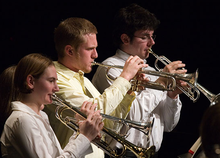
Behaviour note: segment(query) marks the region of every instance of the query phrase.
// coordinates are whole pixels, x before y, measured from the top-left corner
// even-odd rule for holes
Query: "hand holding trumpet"
[[[182,92],[186,95],[192,100],[195,102],[196,101],[197,101],[200,95],[200,93],[198,89],[196,88],[198,76],[198,70],[196,70],[196,72],[190,75],[184,74],[179,74],[181,75],[176,77],[178,78],[176,78],[178,81],[177,84],[178,89],[177,90],[176,94],[180,94]],[[165,65],[165,66],[171,64],[171,63],[173,64],[176,62],[171,62],[169,59],[164,56],[159,56],[150,49],[148,50],[156,59],[155,64],[155,68],[159,71],[161,70],[157,63],[159,61]],[[187,86],[185,86],[185,83],[181,81],[182,78],[183,80],[187,82]],[[180,70],[182,69],[178,70],[178,67],[178,65],[176,69],[173,70],[178,71],[182,71]],[[182,68],[183,71],[184,69],[181,65],[179,68]],[[177,62],[181,62],[181,63],[178,64],[182,64],[183,63],[180,61]],[[163,71],[166,71],[166,67],[165,70]],[[174,93],[171,94],[175,94],[175,91]],[[191,90],[192,88],[193,90],[193,91]],[[180,90],[181,92],[178,91]],[[180,79],[179,81],[178,79]],[[196,96],[195,94],[196,92]],[[180,77],[181,76],[183,77]]]
[[[183,61],[173,61],[175,62],[171,62],[164,67],[163,72],[166,72],[176,74],[186,74],[187,70],[185,68],[184,70],[185,64],[181,62]],[[178,88],[176,88],[172,91],[168,91],[168,93],[167,93],[169,97],[175,99],[173,98],[177,98],[178,94],[180,94],[183,92]],[[181,87],[187,87],[188,84],[185,82],[181,80],[177,79],[176,80],[176,84]],[[170,82],[166,80],[168,79],[162,78],[164,77],[159,77],[157,81],[155,81],[165,85],[168,84],[165,82]]]
[[[83,119],[82,120],[84,121],[79,121],[79,132],[84,135],[91,141],[95,139],[96,138],[101,138],[101,136],[100,132],[102,129],[104,125],[104,123],[102,121],[102,116],[100,114],[100,110],[96,111],[95,111],[97,104],[93,104],[90,102],[85,101],[82,105],[80,111],[87,115],[87,119],[82,118],[78,115],[76,115],[76,118],[79,120]]]
[[[123,66],[123,70],[120,76],[128,80],[129,81],[137,75],[137,73],[141,68],[149,66],[147,65],[149,64],[144,64],[144,61],[137,56],[130,56],[125,63],[124,68]]]

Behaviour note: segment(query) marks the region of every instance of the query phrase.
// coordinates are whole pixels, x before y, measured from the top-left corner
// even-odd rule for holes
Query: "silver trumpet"
[[[208,98],[210,102],[210,106],[214,105],[220,101],[220,94],[216,94],[218,95],[212,93],[198,83],[197,84],[196,86],[199,91],[200,89],[200,93],[201,92]]]
[[[197,82],[197,86],[196,86],[198,89],[199,90],[207,97],[210,102],[210,106],[212,106],[218,103],[219,101],[220,103],[220,93],[218,94],[217,95],[212,93],[208,90],[199,84]],[[192,152],[189,153],[189,152],[178,156],[178,158],[193,158],[199,148],[200,148],[201,144],[201,137],[199,137],[196,141],[191,147],[191,148],[188,150]]]
[[[182,88],[183,87],[177,87],[180,89],[192,100],[195,102],[196,101],[197,101],[200,95],[200,91],[201,92],[207,97],[210,102],[210,106],[214,105],[219,102],[220,102],[220,93],[218,94],[217,95],[212,93],[208,90],[202,86],[198,83],[195,83],[197,84],[193,86],[194,89],[197,94],[195,98],[194,95],[194,93],[192,91],[188,90],[188,91]],[[181,155],[179,155],[178,158],[189,158],[193,157],[196,152],[199,148],[201,144],[201,139],[200,136],[190,149],[190,151],[194,154],[188,153]],[[149,53],[150,53],[156,58],[157,58],[155,62],[155,66],[157,70],[161,70],[160,69],[158,65],[157,62],[160,61],[165,65],[169,64],[171,61],[164,56],[159,56],[152,51],[152,49],[149,49]],[[192,87],[192,85],[188,85],[191,87]]]
[[[188,83],[188,88],[181,87],[177,85],[178,88],[194,102],[195,102],[199,99],[200,95],[200,92],[196,87],[200,85],[197,83],[198,74],[198,70],[196,70],[195,76],[195,80],[193,83],[193,80],[188,82],[186,81]],[[165,66],[166,65],[170,63],[172,62],[167,58],[164,56],[159,56],[155,53],[151,50],[153,49],[148,49],[149,53],[153,55],[156,59],[155,64],[155,68],[160,72],[161,69],[160,68],[157,63],[158,63],[158,61],[162,62]],[[184,81],[186,80],[184,80],[180,78],[177,78]],[[184,74],[183,75],[184,77]]]
[[[132,151],[138,158],[151,158],[155,153],[155,146],[152,146],[148,148],[142,148],[135,145],[125,139],[126,135],[123,135],[119,134],[104,126],[101,132],[102,133],[106,136],[106,135],[110,137],[120,143],[123,147],[122,152],[119,153],[114,149],[109,146],[111,145],[102,139],[96,139],[91,142],[101,149],[107,154],[113,157],[120,157],[124,155],[126,149],[128,149]],[[74,117],[73,112],[76,116],[76,113],[81,118],[85,119],[87,118],[85,114],[81,112],[79,108],[68,104],[59,98],[54,94],[53,94],[51,98],[52,98],[53,104],[57,105],[55,113],[56,117],[65,125],[72,130],[76,131],[77,132],[79,131],[78,120]],[[104,119],[108,119],[122,124],[128,126],[128,128],[134,128],[141,131],[145,133],[147,137],[149,137],[153,124],[154,120],[145,122],[137,122],[124,119],[117,118],[109,115],[101,114]],[[72,115],[71,116],[67,116],[69,115],[71,111]],[[69,113],[68,113],[66,112],[69,111]]]
[[[186,74],[178,74],[165,72],[159,71],[155,71],[144,69],[140,70],[139,73],[142,73],[157,76],[167,78],[171,80],[171,82],[168,82],[166,86],[160,83],[150,81],[146,83],[141,83],[135,78],[134,78],[130,81],[132,86],[132,90],[137,91],[141,91],[137,88],[140,86],[142,86],[146,88],[150,88],[159,90],[168,91],[173,91],[176,87],[176,79],[179,79],[194,85],[196,85],[198,77],[198,71],[194,72],[196,73]],[[116,79],[113,79],[107,75],[109,70],[109,69],[114,68],[123,69],[123,66],[115,65],[107,65],[99,63],[98,63],[94,61],[92,64],[92,65],[96,65],[100,66],[105,67],[107,68],[106,75],[107,79],[113,81]]]

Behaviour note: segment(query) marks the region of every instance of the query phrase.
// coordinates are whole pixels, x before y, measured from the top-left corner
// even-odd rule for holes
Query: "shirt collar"
[[[58,73],[67,78],[68,79],[70,79],[70,77],[74,77],[78,78],[84,76],[84,72],[80,70],[77,72],[75,72],[66,67],[58,62],[59,61],[54,61],[55,69],[56,67],[57,73]]]
[[[21,111],[32,115],[39,116],[35,111],[25,104],[19,101],[15,101],[11,102],[11,105],[12,111]],[[42,112],[41,110],[40,113]]]
[[[56,61],[54,61],[54,63],[56,70],[58,74],[63,75],[61,76],[67,79],[67,80],[71,80],[72,78],[76,78],[80,83],[82,86],[84,92],[86,95],[86,91],[84,83],[84,72],[80,70],[77,72],[75,72],[71,70],[63,65]],[[59,78],[58,79],[59,81]]]

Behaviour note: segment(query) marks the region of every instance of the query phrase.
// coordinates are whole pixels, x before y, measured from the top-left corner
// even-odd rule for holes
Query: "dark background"
[[[81,17],[90,20],[97,28],[99,33],[97,37],[99,45],[97,49],[99,56],[96,61],[100,62],[109,56],[113,55],[116,52],[112,45],[111,36],[111,26],[114,13],[120,8],[130,3],[134,2],[154,13],[161,22],[161,24],[155,34],[157,35],[156,44],[153,48],[154,52],[160,55],[164,55],[172,61],[177,60],[181,60],[185,63],[189,73],[194,72],[198,67],[199,71],[199,77],[198,82],[208,90],[214,94],[218,94],[219,90],[218,75],[219,62],[220,28],[219,20],[220,12],[220,6],[217,0],[159,0],[139,0],[133,1],[129,0],[123,1],[118,0],[92,1],[80,0],[76,1],[72,0],[52,1],[41,0],[35,1],[5,1],[1,0],[0,21],[0,35],[1,39],[0,44],[0,73],[9,66],[15,64],[25,55],[32,53],[42,53],[56,60],[56,54],[53,41],[53,34],[54,28],[58,25],[60,21],[70,17]],[[165,133],[163,143],[160,152],[160,158],[172,158],[187,152],[199,136],[199,125],[203,114],[210,104],[209,100],[202,94],[197,102],[193,103],[190,99],[183,94],[181,98],[183,104],[180,121],[176,128],[171,133]],[[154,64],[155,58],[150,56],[148,63]],[[94,71],[86,76],[91,79]]]

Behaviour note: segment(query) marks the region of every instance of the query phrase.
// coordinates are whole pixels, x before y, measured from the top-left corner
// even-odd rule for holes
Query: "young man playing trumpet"
[[[155,145],[157,151],[160,149],[163,137],[163,133],[164,131],[168,132],[172,131],[177,124],[179,120],[182,104],[178,95],[182,92],[177,88],[173,91],[162,91],[146,88],[140,92],[136,92],[136,97],[132,104],[131,109],[126,119],[137,121],[146,121],[151,113],[154,118],[154,123],[151,136],[149,142],[147,137],[142,133],[134,129],[130,129],[128,136],[126,139],[138,146],[146,148]],[[106,59],[102,64],[111,65],[119,65],[123,66],[130,55],[138,56],[146,62],[146,60],[149,56],[149,49],[155,44],[154,37],[154,30],[159,26],[159,22],[155,16],[147,10],[135,4],[132,4],[124,8],[121,8],[118,13],[115,17],[114,22],[113,40],[118,48],[115,55]],[[101,93],[108,87],[113,83],[106,78],[106,68],[99,66],[92,80],[93,83],[100,92]],[[180,73],[178,74],[186,73],[187,70],[183,69],[178,69],[186,66],[180,61],[171,62],[171,63],[164,67],[163,71],[171,73]],[[108,71],[108,75],[113,78],[117,78],[121,74],[121,69],[112,68]],[[165,80],[163,78],[154,76],[146,75],[148,77],[153,81],[159,82]],[[178,81],[179,86],[186,86],[185,82]],[[145,69],[150,70],[156,70],[149,66]],[[116,144],[119,149],[121,147]],[[136,157],[135,155],[132,157]]]
[[[97,41],[96,37],[97,31],[96,27],[89,21],[85,19],[81,18],[68,18],[60,23],[55,30],[54,37],[55,44],[58,56],[58,61],[54,62],[56,68],[58,79],[57,83],[60,91],[56,93],[57,96],[64,100],[69,104],[75,106],[80,107],[84,101],[88,101],[93,103],[97,103],[97,109],[101,110],[101,113],[121,118],[125,118],[129,112],[130,106],[135,97],[131,90],[130,92],[131,85],[130,80],[135,77],[140,68],[149,66],[146,64],[144,64],[143,60],[136,56],[130,56],[125,64],[122,72],[118,78],[106,91],[101,94],[98,91],[88,79],[84,77],[84,73],[90,73],[92,69],[92,64],[98,56],[96,49],[97,45]],[[73,132],[60,123],[54,116],[54,107],[51,105],[49,105],[46,112],[48,113],[50,120],[52,126],[62,146],[65,146]],[[86,156],[86,157],[97,158],[103,158],[104,154],[102,150],[97,147],[93,145],[93,153]],[[145,79],[140,77],[141,80],[148,81]]]

